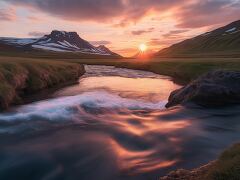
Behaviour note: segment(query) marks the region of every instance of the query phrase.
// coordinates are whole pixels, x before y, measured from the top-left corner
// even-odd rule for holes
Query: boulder
[[[170,96],[168,102],[166,106],[168,108],[180,104],[184,105],[188,103],[195,103],[202,106],[214,107],[238,104],[240,103],[240,71],[218,70],[207,73],[200,77],[184,87],[180,89],[173,91]]]

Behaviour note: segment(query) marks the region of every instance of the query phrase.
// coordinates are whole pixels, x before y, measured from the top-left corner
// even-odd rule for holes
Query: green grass
[[[172,172],[168,174],[168,179],[197,180],[239,180],[240,178],[240,144],[236,144],[226,150],[220,155],[218,159],[198,168],[192,170],[188,170],[180,169]],[[159,179],[163,179],[165,178],[161,178]]]
[[[229,179],[230,180],[239,180],[240,178],[240,144],[235,144],[230,148],[223,152],[222,154],[216,162],[208,171],[203,178],[203,179],[210,180],[225,180]]]
[[[12,103],[18,103],[20,99],[21,95],[33,93],[41,90],[47,88],[52,87],[59,84],[67,83],[72,81],[76,81],[80,75],[84,73],[83,66],[74,63],[70,63],[59,61],[46,61],[37,59],[15,58],[7,58],[1,57],[0,60],[0,109],[6,108]]]
[[[44,57],[34,58],[35,59],[41,59],[41,61],[59,61],[76,63],[80,64],[99,65],[109,65],[113,66],[133,69],[137,69],[149,71],[159,74],[170,76],[176,80],[183,83],[187,83],[192,80],[207,72],[218,69],[240,70],[240,58],[160,58],[148,60],[126,59],[115,59],[111,58],[105,59],[94,58],[96,59],[88,58],[77,58],[74,56],[68,56],[68,54],[64,54],[60,57],[53,57],[52,55]],[[6,58],[12,58],[11,56]]]
[[[179,81],[185,83],[187,83],[205,73],[214,70],[219,69],[236,70],[240,70],[240,58],[161,58],[149,60],[133,59],[78,59],[72,58],[74,59],[57,59],[63,61],[73,62],[82,64],[97,65],[110,65],[124,68],[144,70],[153,72],[158,74],[170,76]]]
[[[138,69],[150,71],[158,74],[170,76],[174,78],[176,80],[185,83],[187,83],[195,79],[201,75],[210,71],[217,70],[217,69],[236,70],[240,70],[240,59],[228,58],[209,58],[211,59],[205,58],[201,59],[197,58],[193,59],[157,59],[147,62],[141,62],[141,60],[125,60],[125,62],[116,61],[114,65],[118,67],[122,67],[134,69]]]

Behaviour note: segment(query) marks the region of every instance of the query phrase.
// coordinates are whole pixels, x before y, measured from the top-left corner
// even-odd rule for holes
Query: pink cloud
[[[32,37],[41,37],[49,33],[44,32],[34,31],[33,31],[34,32],[29,32],[28,35]]]
[[[99,41],[90,41],[90,43],[96,46],[101,45],[108,45],[113,43],[111,41],[101,40]]]
[[[16,13],[15,9],[11,8],[8,8],[4,9],[0,9],[0,21],[13,21],[17,19]]]
[[[149,28],[145,30],[137,30],[130,32],[134,35],[140,35],[153,32],[155,28]]]
[[[202,1],[197,1],[193,4],[189,4],[179,9],[175,16],[176,16],[178,23],[177,27],[182,28],[196,28],[215,25],[220,24],[225,24],[239,19],[240,15],[240,2],[233,1],[229,0],[204,0]]]

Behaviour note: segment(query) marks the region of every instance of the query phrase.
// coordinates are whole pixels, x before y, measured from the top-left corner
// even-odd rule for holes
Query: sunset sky
[[[0,36],[15,37],[39,37],[45,34],[49,34],[53,30],[76,31],[83,38],[95,45],[104,44],[112,50],[125,56],[129,56],[134,55],[137,51],[139,44],[146,43],[151,50],[156,51],[187,38],[189,38],[239,19],[240,19],[240,0],[0,0]]]

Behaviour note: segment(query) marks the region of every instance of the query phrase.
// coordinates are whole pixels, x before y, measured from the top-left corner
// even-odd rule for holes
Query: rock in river
[[[180,104],[184,105],[184,104],[192,102],[202,106],[213,107],[229,105],[238,104],[240,103],[240,71],[218,70],[207,73],[200,77],[186,86],[180,89],[173,91],[170,96],[166,107],[171,107]]]

